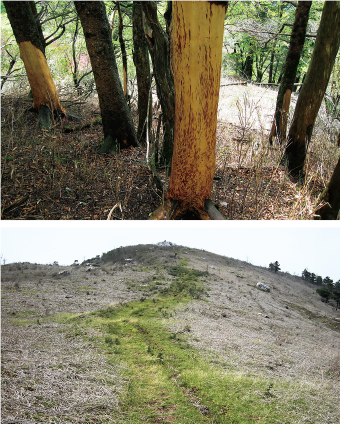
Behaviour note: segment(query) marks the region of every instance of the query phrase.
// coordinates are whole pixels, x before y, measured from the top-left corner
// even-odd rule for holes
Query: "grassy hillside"
[[[244,262],[181,246],[159,247],[151,244],[118,248],[78,265],[63,267],[55,265],[9,264],[2,267],[2,422],[117,423],[338,423],[340,419],[338,407],[340,396],[340,312],[331,304],[324,304],[315,292],[315,287],[305,283],[301,278],[283,273],[276,274]],[[271,287],[269,294],[260,290],[255,286],[260,280]]]

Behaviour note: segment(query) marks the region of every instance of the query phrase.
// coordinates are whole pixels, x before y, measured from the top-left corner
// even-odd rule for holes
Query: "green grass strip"
[[[217,365],[212,365],[209,360],[188,344],[184,334],[169,333],[165,328],[164,322],[173,312],[175,307],[191,300],[177,294],[166,297],[135,302],[117,307],[109,307],[89,315],[87,320],[72,318],[80,325],[91,325],[102,331],[101,346],[111,362],[125,364],[127,384],[120,403],[121,411],[113,418],[120,423],[160,422],[189,423],[267,423],[287,423],[295,421],[294,404],[288,405],[276,393],[285,390],[283,383],[272,383],[268,380],[229,371]]]

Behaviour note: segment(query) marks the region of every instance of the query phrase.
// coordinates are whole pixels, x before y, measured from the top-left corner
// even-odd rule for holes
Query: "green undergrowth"
[[[178,294],[134,302],[128,304],[109,307],[90,314],[74,317],[69,321],[79,326],[90,326],[99,330],[101,335],[97,342],[109,361],[123,366],[126,385],[120,396],[120,410],[114,413],[116,423],[138,423],[142,422],[157,423],[166,422],[183,423],[256,423],[295,422],[294,413],[296,400],[289,406],[280,399],[280,394],[286,389],[283,384],[256,377],[233,372],[210,363],[206,357],[188,344],[186,337],[190,330],[189,326],[175,333],[166,330],[166,324],[178,305],[188,303],[192,299]],[[298,408],[304,407],[304,403],[300,399]]]
[[[315,322],[318,322],[326,325],[331,329],[335,331],[340,331],[340,323],[331,318],[329,318],[313,312],[300,305],[299,305],[292,303],[288,303],[289,307],[297,311],[302,315]]]

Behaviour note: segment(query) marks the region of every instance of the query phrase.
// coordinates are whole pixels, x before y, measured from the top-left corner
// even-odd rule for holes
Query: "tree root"
[[[48,131],[52,128],[52,112],[50,108],[46,105],[42,105],[39,110],[38,113],[38,122],[39,128],[43,130]],[[82,118],[72,115],[62,110],[57,110],[59,111],[54,110],[53,113],[54,117],[58,117],[65,118],[69,120],[77,121],[81,121],[83,119]],[[37,112],[36,109],[32,108],[28,110],[30,111]]]
[[[216,208],[213,203],[210,199],[205,200],[204,210],[198,209],[190,204],[176,200],[172,199],[166,199],[152,214],[148,220],[223,220],[225,219]]]

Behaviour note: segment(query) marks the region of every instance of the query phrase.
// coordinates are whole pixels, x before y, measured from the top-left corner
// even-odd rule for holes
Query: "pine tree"
[[[329,277],[327,277],[329,276],[325,277],[323,281],[323,285],[327,287],[328,289],[332,291],[334,287],[333,282],[333,280]]]
[[[302,277],[304,280],[309,281],[310,277],[310,273],[307,269],[304,269],[303,273],[302,271]]]
[[[280,265],[278,261],[275,261],[274,266],[274,271],[275,273],[281,270]]]
[[[316,280],[316,284],[320,286],[322,285],[323,280],[321,276],[317,276]]]
[[[328,303],[330,298],[331,298],[332,294],[326,287],[321,287],[323,288],[319,288],[316,290],[318,294],[322,297],[323,301],[326,301],[324,302]]]

